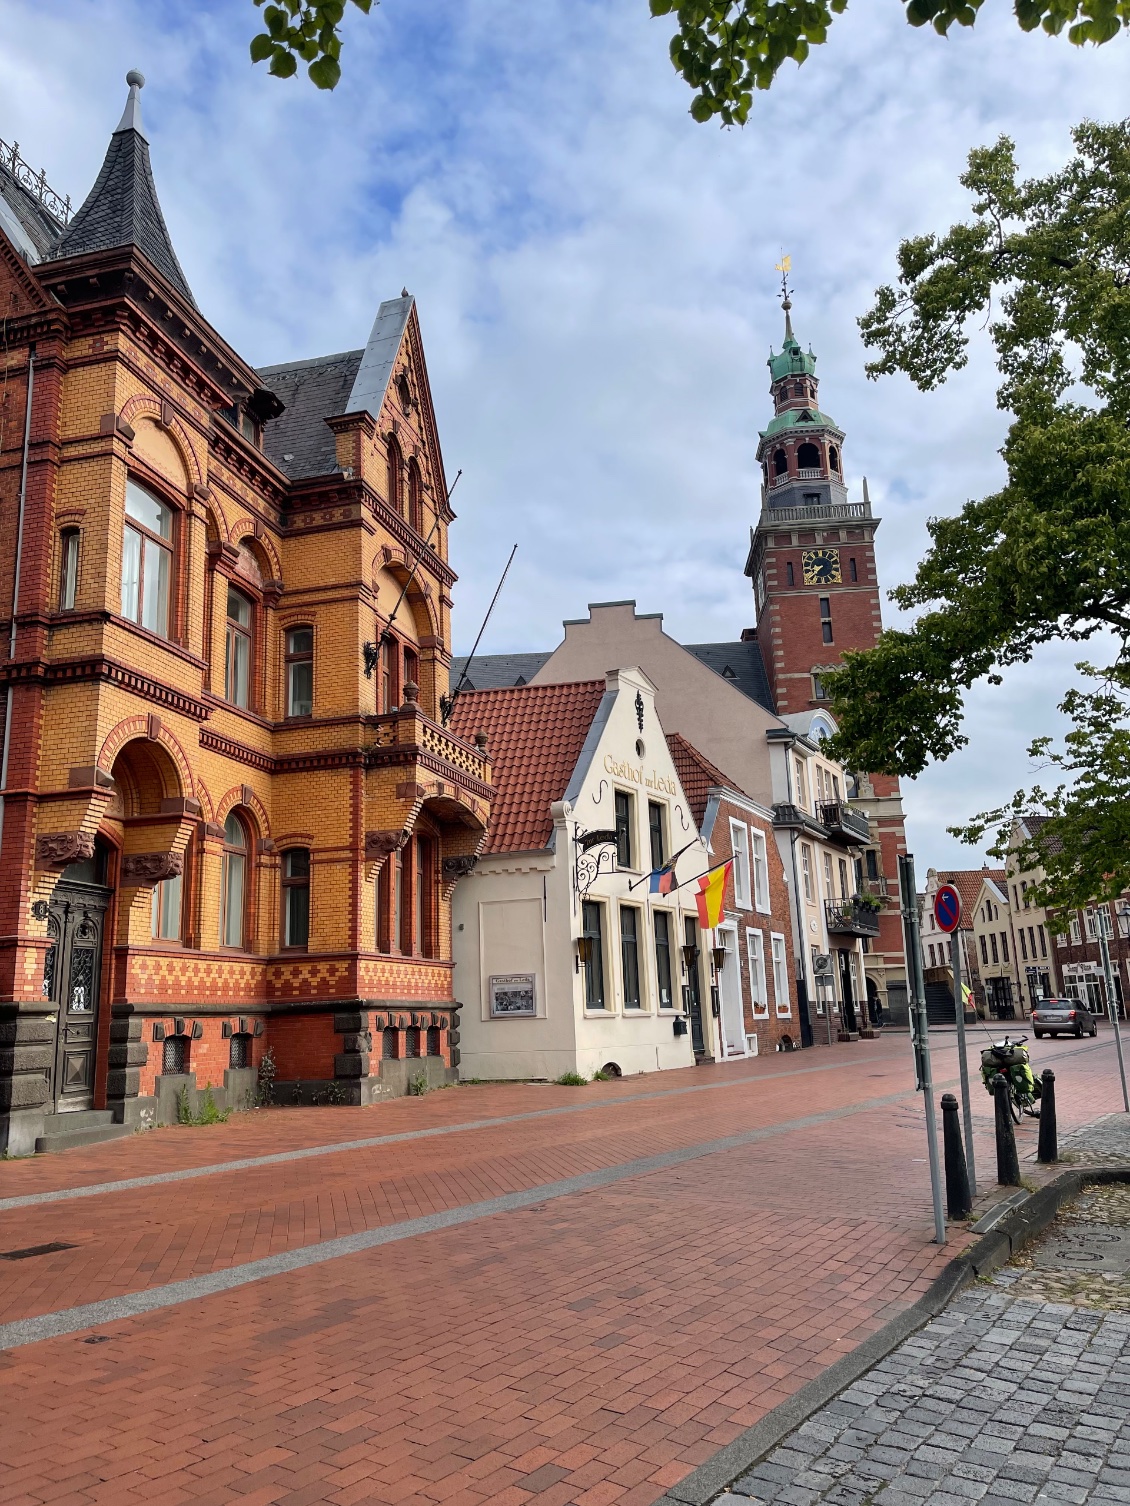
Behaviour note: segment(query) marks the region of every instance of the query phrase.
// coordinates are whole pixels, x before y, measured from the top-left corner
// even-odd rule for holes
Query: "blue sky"
[[[249,0],[0,0],[0,133],[78,203],[90,187],[123,104],[128,67],[147,74],[143,102],[159,193],[182,264],[206,317],[250,360],[260,365],[362,345],[378,302],[407,286],[417,297],[449,478],[456,474],[457,647],[468,648],[512,541],[521,547],[483,648],[550,648],[589,601],[632,597],[686,641],[735,637],[754,617],[743,565],[758,505],[757,432],[770,414],[765,357],[782,332],[774,266],[783,248],[793,256],[796,332],[817,351],[822,405],[848,433],[844,457],[853,496],[866,475],[878,514],[880,575],[887,587],[909,577],[926,543],[925,521],[999,485],[1005,416],[994,409],[994,372],[980,335],[967,368],[936,394],[918,395],[902,377],[867,383],[856,321],[878,283],[891,278],[900,237],[946,227],[968,209],[957,179],[970,148],[1011,134],[1025,172],[1047,172],[1067,155],[1072,122],[1127,114],[1127,40],[1089,51],[1018,31],[1002,0],[969,32],[943,39],[905,25],[901,0],[858,3],[800,71],[789,65],[742,131],[692,123],[687,89],[668,64],[669,22],[650,20],[645,0],[395,0],[347,21],[343,84],[330,96],[299,80],[279,83],[245,61],[257,16]],[[1055,726],[1054,704],[1078,653],[1056,647],[969,698],[969,749],[905,788],[911,842],[919,867],[976,864],[977,857],[945,835],[945,825],[1007,796],[1028,777],[1027,740]]]

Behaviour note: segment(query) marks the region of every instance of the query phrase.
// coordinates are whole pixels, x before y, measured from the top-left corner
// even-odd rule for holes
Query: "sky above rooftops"
[[[379,303],[407,288],[416,295],[449,479],[465,471],[455,494],[456,650],[467,652],[513,541],[521,548],[482,650],[549,650],[590,601],[633,598],[685,642],[735,639],[754,616],[742,569],[758,507],[757,437],[772,415],[765,358],[784,333],[773,267],[783,249],[793,255],[795,334],[817,352],[821,407],[843,427],[850,496],[869,478],[884,586],[907,579],[926,543],[925,521],[999,485],[1005,416],[994,409],[995,375],[980,335],[967,368],[938,393],[919,395],[901,377],[868,384],[856,324],[878,282],[891,279],[900,237],[945,228],[968,210],[957,179],[969,149],[1010,133],[1026,173],[1047,172],[1067,156],[1072,122],[1126,114],[1127,40],[1087,52],[1018,29],[1002,3],[947,40],[907,27],[899,0],[852,8],[800,71],[788,65],[743,132],[692,123],[687,89],[668,64],[669,20],[651,21],[644,0],[391,0],[346,22],[345,80],[333,95],[272,79],[245,61],[258,12],[245,0],[0,0],[0,133],[78,205],[93,182],[124,103],[127,68],[147,75],[142,106],[160,200],[174,245],[202,311],[249,362],[261,366],[363,346]],[[945,825],[1006,797],[1030,775],[1023,749],[1048,723],[1079,651],[1055,647],[970,697],[969,749],[904,789],[917,867],[976,867],[977,855],[945,835]]]

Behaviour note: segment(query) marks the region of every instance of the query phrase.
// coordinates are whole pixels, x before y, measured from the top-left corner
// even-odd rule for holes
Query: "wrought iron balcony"
[[[819,818],[833,840],[837,840],[847,845],[869,844],[871,840],[869,821],[865,815],[854,810],[843,801],[820,804],[818,810]]]
[[[880,898],[887,898],[890,892],[887,878],[882,876],[864,878],[861,883],[861,893]]]
[[[838,900],[830,899],[825,901],[827,931],[833,934],[845,934],[858,937],[876,937],[879,933],[879,914],[855,898]]]

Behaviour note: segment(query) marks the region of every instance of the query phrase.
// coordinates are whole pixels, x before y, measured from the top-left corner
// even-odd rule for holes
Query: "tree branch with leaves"
[[[673,65],[695,93],[690,112],[701,123],[716,117],[725,125],[746,123],[756,90],[769,90],[784,62],[804,63],[812,48],[826,43],[833,20],[847,10],[847,0],[649,0],[652,16],[675,16],[678,28],[669,48]],[[346,0],[253,0],[263,10],[264,30],[251,41],[251,61],[268,63],[271,74],[292,77],[303,63],[312,82],[321,89],[333,89],[340,79],[341,25],[347,10]],[[1106,43],[1130,25],[1130,0],[1014,0],[1014,13],[1021,29],[1057,35],[1065,31],[1075,45]],[[907,21],[914,27],[929,26],[944,37],[954,25],[972,27],[985,0],[902,0]],[[375,0],[348,0],[367,15]]]

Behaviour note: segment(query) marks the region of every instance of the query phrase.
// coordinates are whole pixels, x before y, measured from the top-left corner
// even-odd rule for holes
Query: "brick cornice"
[[[16,661],[0,665],[0,683],[23,683],[38,682],[47,685],[88,681],[105,681],[201,722],[211,716],[211,710],[207,705],[176,687],[141,674],[128,666],[106,656],[100,656],[47,661]]]

